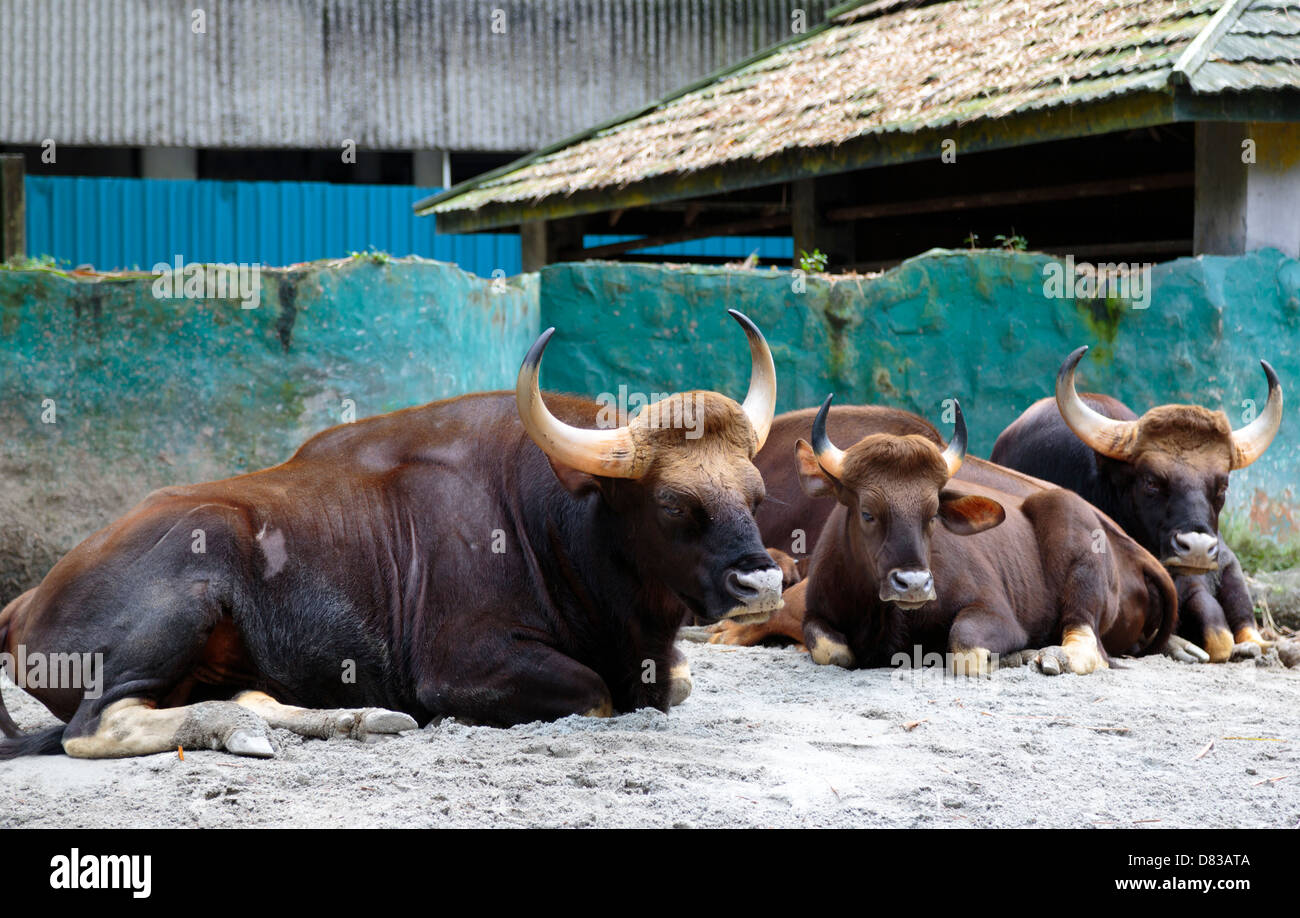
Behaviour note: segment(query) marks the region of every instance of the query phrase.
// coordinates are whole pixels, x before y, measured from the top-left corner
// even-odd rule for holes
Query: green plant
[[[1247,517],[1227,512],[1220,521],[1220,533],[1225,541],[1237,556],[1242,566],[1247,572],[1274,571],[1300,566],[1300,538],[1273,539],[1252,528]]]
[[[2,264],[0,266],[10,270],[24,271],[31,270],[58,270],[60,266],[58,260],[52,255],[40,255],[38,256],[17,256]]]
[[[825,271],[828,263],[828,257],[818,249],[814,249],[812,253],[805,251],[800,251],[799,266],[800,270],[806,273],[820,273]]]
[[[353,251],[349,253],[352,258],[357,259],[365,258],[376,264],[387,264],[393,261],[392,257],[389,253],[379,250],[372,245],[369,249],[363,252]]]
[[[995,242],[999,244],[1005,251],[1023,251],[1027,249],[1028,245],[1026,238],[1015,234],[1013,227],[1011,236],[999,234],[994,237]]]
[[[974,250],[977,246],[979,241],[979,236],[972,231],[966,238],[965,241],[970,249]]]

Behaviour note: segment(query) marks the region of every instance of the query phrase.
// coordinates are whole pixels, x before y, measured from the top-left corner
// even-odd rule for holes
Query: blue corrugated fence
[[[285,265],[374,249],[399,256],[410,254],[453,263],[482,277],[500,269],[512,276],[521,270],[520,241],[516,234],[439,235],[434,232],[434,218],[414,216],[412,204],[439,189],[386,185],[342,185],[313,182],[241,182],[90,177],[27,177],[27,249],[31,255],[48,255],[71,265],[90,264],[101,270],[132,269],[150,270],[155,263],[175,261]],[[656,254],[743,258],[757,249],[760,258],[790,258],[792,251],[791,239],[770,237],[725,237],[653,249]],[[589,245],[626,237],[589,237]]]

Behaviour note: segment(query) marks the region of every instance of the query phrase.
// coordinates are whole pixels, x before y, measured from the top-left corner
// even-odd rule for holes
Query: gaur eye
[[[1143,479],[1144,490],[1149,494],[1156,494],[1160,493],[1162,486],[1160,481],[1156,477],[1148,475]]]
[[[870,512],[863,510],[861,514],[863,521],[867,523],[871,523],[875,521],[874,516]]]
[[[661,503],[659,506],[660,510],[667,516],[676,518],[683,516],[683,511],[679,506]]]

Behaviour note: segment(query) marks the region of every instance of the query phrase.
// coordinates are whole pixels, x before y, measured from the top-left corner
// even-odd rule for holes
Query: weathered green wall
[[[763,328],[777,358],[781,410],[814,405],[832,390],[840,401],[891,404],[919,412],[946,430],[941,402],[955,395],[966,409],[975,453],[987,454],[998,432],[1035,399],[1049,394],[1059,362],[1079,343],[1094,346],[1081,371],[1085,387],[1111,392],[1139,410],[1164,401],[1192,401],[1224,409],[1241,424],[1241,401],[1267,395],[1258,358],[1271,360],[1295,404],[1300,404],[1300,263],[1271,250],[1243,257],[1184,259],[1154,267],[1150,307],[1136,310],[1124,301],[1050,299],[1044,295],[1045,255],[934,251],[876,278],[799,280],[788,273],[596,263],[559,265],[509,281],[479,279],[445,263],[367,257],[264,272],[261,304],[251,311],[230,300],[156,299],[150,277],[88,282],[45,271],[0,273],[0,602],[38,580],[68,548],[163,484],[214,479],[280,462],[310,435],[343,420],[344,399],[352,399],[358,418],[462,392],[512,386],[520,361],[540,327],[558,327],[543,367],[543,387],[589,394],[711,388],[741,398],[747,385],[749,362],[743,336],[725,309],[743,310]],[[1291,532],[1300,427],[1290,408],[1280,436],[1263,460],[1234,476],[1231,502],[1267,533]],[[45,399],[54,401],[57,423],[42,423]]]
[[[443,262],[365,257],[262,271],[262,296],[257,308],[244,310],[236,300],[154,298],[150,275],[89,283],[52,272],[0,272],[0,534],[0,601],[68,548],[162,484],[209,480],[275,464],[287,458],[308,436],[342,421],[347,398],[360,418],[467,391],[512,387],[520,359],[537,334],[536,276],[489,282]],[[46,423],[48,401],[53,400],[55,423]]]
[[[1093,347],[1080,369],[1081,388],[1109,392],[1139,411],[1162,402],[1195,402],[1228,411],[1235,424],[1243,423],[1242,400],[1253,399],[1262,407],[1267,387],[1257,360],[1268,358],[1291,393],[1291,405],[1300,404],[1300,263],[1272,250],[1246,256],[1181,259],[1151,268],[1152,294],[1145,310],[1123,300],[1055,299],[1044,295],[1044,272],[1049,256],[998,251],[958,252],[934,250],[879,277],[829,280],[809,277],[802,287],[789,273],[588,263],[551,266],[541,272],[542,323],[559,328],[544,367],[544,387],[593,394],[626,385],[635,392],[711,387],[740,398],[750,368],[743,336],[724,310],[735,306],[757,322],[773,347],[777,368],[780,409],[814,406],[833,390],[838,402],[888,404],[916,411],[944,429],[941,403],[958,397],[968,418],[974,452],[987,455],[998,433],[1034,400],[1051,394],[1056,372],[1064,357],[1082,343]],[[1300,425],[1290,407],[1279,438],[1262,460],[1234,476],[1231,494],[1236,509],[1250,505],[1260,525],[1289,524],[1300,438]]]

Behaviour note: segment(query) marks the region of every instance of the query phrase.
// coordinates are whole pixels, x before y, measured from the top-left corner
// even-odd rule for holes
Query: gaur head
[[[1166,405],[1153,408],[1136,420],[1114,420],[1090,408],[1075,390],[1075,370],[1087,347],[1074,351],[1059,370],[1056,386],[1056,401],[1064,421],[1083,442],[1099,454],[1098,469],[1133,510],[1143,531],[1132,533],[1169,568],[1193,573],[1217,569],[1219,515],[1226,499],[1230,471],[1251,465],[1268,448],[1282,420],[1283,395],[1276,373],[1266,361],[1260,361],[1268,382],[1268,399],[1260,415],[1234,432],[1225,413],[1194,405]]]
[[[725,616],[743,622],[762,621],[781,604],[782,573],[764,549],[753,513],[765,494],[763,479],[752,461],[766,439],[775,412],[776,384],[773,357],[759,330],[744,314],[729,310],[749,338],[752,366],[749,390],[742,404],[712,391],[680,393],[647,406],[624,426],[602,430],[573,427],[554,417],[541,398],[538,381],[541,356],[554,328],[542,333],[525,359],[518,377],[516,395],[519,414],[530,437],[547,456],[557,477],[572,494],[596,492],[618,519],[621,538],[643,577],[665,583],[701,620],[714,621]]]
[[[937,523],[956,535],[969,535],[995,527],[1005,519],[1004,507],[990,498],[954,493],[945,487],[964,461],[967,431],[959,404],[956,408],[955,430],[949,445],[943,449],[921,435],[871,434],[844,451],[834,446],[825,433],[831,397],[826,398],[812,427],[812,445],[800,439],[795,448],[803,487],[810,496],[834,496],[846,508],[848,548],[856,568],[876,585],[879,598],[905,609],[917,608],[937,597],[930,567],[931,540]]]

